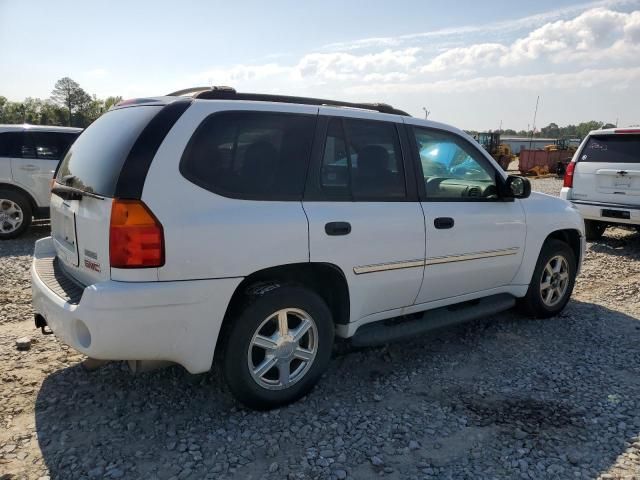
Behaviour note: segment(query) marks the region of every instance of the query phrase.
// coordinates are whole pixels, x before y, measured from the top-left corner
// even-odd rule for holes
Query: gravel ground
[[[34,240],[48,234],[47,225],[32,228],[28,237],[0,245],[0,478],[94,478],[197,479],[205,478],[332,479],[383,477],[393,479],[451,478],[640,478],[640,326],[639,317],[640,235],[627,230],[609,229],[601,242],[591,244],[571,303],[561,316],[543,321],[527,319],[510,312],[384,348],[337,352],[321,384],[307,398],[289,407],[266,413],[251,412],[235,404],[216,372],[194,376],[177,367],[135,376],[128,373],[123,364],[114,362],[90,372],[81,367],[83,357],[57,342],[53,336],[40,336],[33,328],[28,271]],[[534,180],[534,189],[557,195],[561,183],[555,178]],[[29,351],[17,351],[15,341],[26,334],[35,341]]]

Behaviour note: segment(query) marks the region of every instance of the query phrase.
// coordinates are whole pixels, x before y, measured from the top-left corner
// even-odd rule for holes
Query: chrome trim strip
[[[478,252],[437,257],[432,257],[426,259],[426,266],[465,261],[488,258],[503,256],[514,255],[518,253],[520,247],[511,247],[511,248]]]
[[[496,257],[514,255],[520,251],[519,247],[511,247],[511,248],[478,252],[437,257],[430,257],[425,260],[411,260],[385,263],[359,266],[353,268],[354,274],[359,275],[369,273],[381,272],[401,269],[412,268],[449,263]]]
[[[354,273],[357,275],[368,273],[387,271],[400,269],[420,267],[424,267],[424,260],[411,260],[407,261],[403,261],[369,265],[361,266],[357,266],[353,268]]]

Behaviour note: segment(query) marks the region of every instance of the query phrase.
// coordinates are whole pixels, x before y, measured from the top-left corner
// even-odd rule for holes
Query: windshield
[[[619,134],[621,135],[609,135],[593,136],[589,138],[581,153],[579,160],[585,162],[640,163],[640,135]]]
[[[83,132],[72,145],[62,161],[55,179],[58,183],[85,191],[109,197],[113,197],[120,172],[128,154],[139,135],[152,118],[161,110],[162,106],[138,106],[109,111],[100,117]]]

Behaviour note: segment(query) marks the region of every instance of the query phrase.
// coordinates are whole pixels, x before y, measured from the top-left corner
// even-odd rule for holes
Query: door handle
[[[325,231],[327,235],[331,236],[335,236],[348,235],[351,231],[351,224],[347,222],[330,222],[325,225]]]
[[[34,165],[30,164],[26,165],[19,167],[21,170],[28,171],[34,171],[38,170],[38,167]]]
[[[434,219],[434,225],[436,229],[449,229],[453,227],[454,225],[454,219],[449,217],[439,217]]]

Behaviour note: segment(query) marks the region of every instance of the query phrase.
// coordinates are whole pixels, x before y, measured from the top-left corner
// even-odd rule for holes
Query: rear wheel
[[[590,241],[594,241],[598,240],[602,237],[605,230],[607,226],[605,223],[597,221],[589,220],[585,220],[585,234],[586,240]]]
[[[4,189],[0,189],[0,240],[15,238],[22,234],[30,225],[32,220],[32,209],[29,200],[22,194],[12,190]]]
[[[283,286],[259,295],[249,297],[238,317],[234,319],[224,346],[223,370],[227,382],[235,397],[250,408],[269,409],[295,401],[310,391],[325,370],[330,359],[334,337],[334,327],[330,311],[321,297],[306,288],[294,286]]]
[[[544,244],[534,271],[526,296],[520,300],[520,306],[525,313],[533,317],[546,318],[557,315],[564,309],[571,295],[574,286],[576,273],[576,260],[573,252],[567,244],[559,240],[549,239]]]

